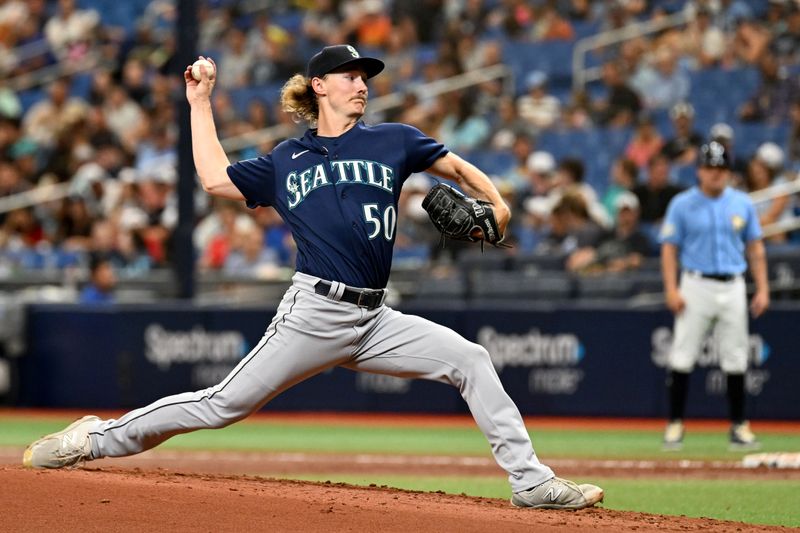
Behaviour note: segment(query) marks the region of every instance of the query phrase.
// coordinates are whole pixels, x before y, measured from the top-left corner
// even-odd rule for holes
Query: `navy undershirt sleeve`
[[[275,183],[274,166],[271,154],[256,158],[237,162],[227,167],[227,173],[234,184],[244,196],[248,207],[253,208],[260,206],[274,205],[275,193]]]
[[[446,155],[448,151],[441,143],[423,133],[418,129],[412,126],[404,125],[403,129],[404,137],[404,141],[407,157],[406,165],[409,173],[423,172],[432,166],[436,160]]]

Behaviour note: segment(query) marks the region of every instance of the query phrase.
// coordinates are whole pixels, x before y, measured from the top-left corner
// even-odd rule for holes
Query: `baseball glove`
[[[482,247],[484,241],[497,247],[509,247],[502,242],[504,237],[498,226],[491,203],[469,197],[448,185],[439,183],[431,189],[422,202],[422,206],[428,213],[434,226],[441,232],[443,243],[445,238],[474,242],[480,241]]]

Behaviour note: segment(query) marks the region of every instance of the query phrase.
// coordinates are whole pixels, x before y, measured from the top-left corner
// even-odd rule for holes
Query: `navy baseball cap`
[[[729,152],[721,143],[714,141],[710,142],[710,143],[702,145],[700,150],[699,165],[702,167],[708,167],[729,169],[731,165]]]
[[[361,56],[353,46],[349,45],[334,45],[325,47],[311,58],[307,66],[307,71],[306,75],[309,80],[315,77],[321,77],[337,69],[345,67],[361,67],[366,73],[368,79],[378,74],[383,70],[385,65],[381,60],[374,58]]]

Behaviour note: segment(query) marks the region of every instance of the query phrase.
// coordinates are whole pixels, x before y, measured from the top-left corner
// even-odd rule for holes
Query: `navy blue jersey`
[[[283,141],[268,155],[235,163],[227,168],[228,175],[246,199],[248,207],[273,206],[291,229],[297,247],[296,269],[300,272],[356,287],[385,288],[390,272],[397,219],[397,206],[401,187],[409,175],[430,168],[437,159],[448,153],[444,146],[411,126],[400,124],[365,125],[361,122],[337,138],[318,137],[315,130],[308,130],[302,138]]]

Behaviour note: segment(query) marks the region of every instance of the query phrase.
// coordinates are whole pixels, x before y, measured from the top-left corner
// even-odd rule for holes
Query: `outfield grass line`
[[[245,423],[278,423],[290,425],[297,425],[313,423],[323,425],[345,425],[399,427],[415,426],[420,427],[452,427],[471,428],[476,427],[474,420],[469,414],[457,415],[402,413],[367,413],[297,412],[259,412],[248,417]],[[590,430],[604,431],[621,429],[635,431],[661,431],[666,423],[663,419],[634,418],[544,417],[524,416],[524,422],[529,429]],[[0,418],[17,419],[75,419],[85,415],[90,411],[103,419],[120,418],[126,411],[58,409],[30,409],[0,408]],[[800,420],[755,420],[750,422],[755,431],[769,431],[800,434]],[[729,427],[729,421],[716,419],[698,419],[685,422],[688,431],[726,431]]]

